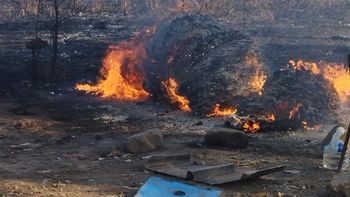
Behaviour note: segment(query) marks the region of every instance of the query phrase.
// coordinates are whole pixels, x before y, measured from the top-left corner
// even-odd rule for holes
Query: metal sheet
[[[215,166],[211,166],[199,165],[191,161],[191,154],[183,154],[181,155],[151,156],[146,163],[146,168],[152,171],[186,179],[209,184],[213,185],[226,183],[243,180],[250,179],[254,179],[262,176],[284,170],[285,166],[278,166],[264,169],[260,170],[235,168],[233,164],[228,164]]]
[[[135,197],[177,197],[181,196],[186,197],[219,197],[222,192],[221,190],[209,188],[203,188],[195,186],[174,181],[171,181],[163,179],[159,177],[152,177],[147,180],[147,181],[141,188],[138,192]]]

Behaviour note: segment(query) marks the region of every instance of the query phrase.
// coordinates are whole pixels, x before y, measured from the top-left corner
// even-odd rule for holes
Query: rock
[[[111,138],[101,139],[97,144],[97,154],[102,157],[109,156],[109,155],[114,156],[119,155],[120,151],[119,150],[121,146],[121,144],[118,140]]]
[[[248,144],[248,136],[244,132],[236,130],[230,128],[220,127],[215,127],[210,130],[207,133],[204,137],[204,143],[209,146],[223,147],[234,148],[245,148]]]
[[[125,147],[128,152],[137,154],[140,153],[145,153],[156,149],[160,147],[161,147],[163,140],[163,134],[161,130],[156,129],[154,130],[147,130],[141,133],[139,133],[129,137],[125,143]]]
[[[331,193],[328,195],[333,196],[350,197],[350,173],[348,170],[347,172],[343,172],[340,174],[336,174],[331,182]]]

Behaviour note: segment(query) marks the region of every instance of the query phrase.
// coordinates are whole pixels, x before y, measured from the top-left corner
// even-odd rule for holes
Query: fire
[[[263,95],[264,86],[266,81],[267,77],[264,73],[259,72],[258,71],[254,77],[253,78],[251,82],[250,80],[250,84],[252,88],[255,91],[253,92],[257,92],[260,94],[258,95]]]
[[[293,68],[296,70],[303,70],[301,69],[307,70],[311,72],[316,75],[321,73],[319,72],[321,72],[318,66],[315,62],[299,60],[296,63],[294,60],[290,60],[289,63],[292,67]]]
[[[275,114],[269,114],[265,116],[265,120],[270,123],[275,122],[277,118]]]
[[[192,110],[189,104],[190,104],[190,101],[184,96],[180,96],[178,93],[179,86],[175,79],[174,78],[170,78],[167,80],[162,82],[162,84],[165,88],[167,92],[170,99],[170,103],[174,104],[178,104],[181,110],[187,112],[193,111]]]
[[[302,70],[302,69],[310,71],[312,74],[316,75],[321,74],[326,80],[330,82],[336,91],[339,97],[341,102],[345,102],[349,99],[350,95],[350,80],[349,69],[343,64],[321,62],[317,63],[316,62],[299,60],[296,63],[294,60],[290,60],[289,64],[290,62],[291,67],[297,70]]]
[[[344,102],[348,100],[350,96],[350,80],[349,69],[347,68],[342,64],[338,65],[339,64],[328,64],[324,69],[324,77],[333,84],[334,89],[335,89],[341,101]]]
[[[213,111],[211,113],[207,114],[207,117],[216,117],[229,116],[233,114],[237,113],[237,109],[233,107],[221,108],[220,104],[215,104],[214,108],[213,106]]]
[[[313,131],[318,130],[322,127],[321,126],[320,124],[312,126],[310,126],[308,122],[304,120],[303,122],[302,120],[302,127],[306,130]]]
[[[254,75],[249,83],[253,92],[257,92],[259,95],[263,95],[264,86],[266,82],[267,78],[267,76],[263,70],[263,66],[261,62],[258,54],[254,52],[250,52],[246,55],[245,60],[245,64],[247,64],[251,65],[255,67],[256,71],[255,75]]]
[[[143,70],[141,66],[147,57],[144,45],[142,43],[135,40],[128,41],[130,42],[125,41],[116,46],[110,46],[109,50],[106,56],[103,61],[103,67],[100,72],[103,78],[95,85],[83,84],[77,84],[76,89],[81,91],[85,91],[89,93],[99,94],[103,97],[110,97],[114,98],[118,100],[128,100],[133,101],[146,99],[150,94],[143,89],[144,75]]]
[[[246,120],[243,125],[242,127],[245,132],[252,133],[256,133],[260,130],[261,126],[260,128],[260,123],[258,122],[247,120]]]
[[[295,105],[289,113],[289,119],[294,119],[297,113],[299,112],[300,108],[301,106],[302,108],[302,104],[301,103],[297,103],[299,104]]]

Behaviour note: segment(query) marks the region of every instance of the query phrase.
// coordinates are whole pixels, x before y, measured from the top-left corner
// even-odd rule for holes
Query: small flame
[[[264,87],[265,84],[267,79],[267,76],[263,70],[263,66],[261,62],[258,54],[254,52],[250,52],[246,55],[245,60],[245,64],[252,65],[256,68],[256,72],[249,83],[253,92],[257,92],[259,95],[263,95]]]
[[[296,63],[294,60],[290,60],[289,63],[292,67],[293,68],[296,70],[307,70],[316,75],[321,73],[319,72],[321,72],[319,68],[315,62],[308,61],[304,61],[299,59]]]
[[[295,105],[289,113],[289,119],[294,119],[296,115],[299,111],[303,104],[299,103],[296,105]]]
[[[215,104],[214,108],[213,106],[213,111],[205,116],[210,117],[218,117],[229,116],[234,114],[237,113],[237,109],[233,107],[221,108],[220,104]]]
[[[245,132],[252,133],[256,133],[260,130],[261,126],[260,128],[260,123],[258,122],[247,120],[246,119],[242,127]]]
[[[308,122],[305,120],[303,121],[302,122],[302,126],[305,130],[314,131],[319,130],[321,127],[321,125],[319,124],[312,126],[310,126]]]
[[[275,114],[269,114],[265,116],[265,120],[270,123],[275,122],[277,118]]]
[[[170,78],[167,80],[162,82],[162,84],[165,88],[167,92],[170,99],[170,102],[173,104],[178,104],[181,110],[187,112],[193,111],[192,110],[189,104],[190,104],[190,101],[184,96],[180,96],[178,93],[179,86],[175,79],[174,78]]]

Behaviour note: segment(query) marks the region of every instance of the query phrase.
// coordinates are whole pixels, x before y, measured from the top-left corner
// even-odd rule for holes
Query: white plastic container
[[[339,127],[333,135],[331,140],[329,144],[324,146],[323,161],[323,167],[327,169],[333,170],[337,170],[341,155],[342,151],[344,147],[344,143],[341,139],[341,137],[345,135],[345,130],[343,127]],[[342,169],[343,171],[347,169],[349,165],[349,150],[348,150],[345,156]]]

